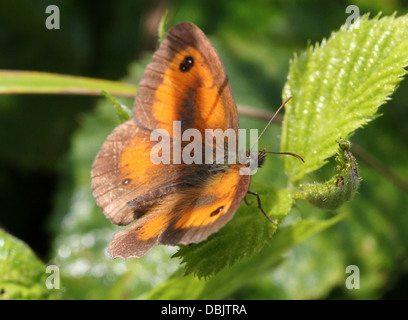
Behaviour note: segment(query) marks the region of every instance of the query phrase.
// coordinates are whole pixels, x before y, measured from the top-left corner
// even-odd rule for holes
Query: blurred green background
[[[407,14],[407,1],[213,1],[140,1],[124,0],[96,2],[74,1],[8,0],[0,3],[0,69],[32,70],[127,81],[137,84],[157,45],[157,26],[165,10],[169,10],[168,27],[180,21],[192,21],[207,34],[219,52],[226,68],[237,103],[271,111],[276,109],[281,101],[281,93],[293,54],[302,50],[310,43],[319,42],[345,23],[348,16],[345,12],[347,6],[353,4],[359,7],[360,13]],[[108,261],[105,249],[115,230],[95,205],[89,191],[89,173],[93,158],[104,140],[118,122],[111,106],[103,98],[65,95],[0,95],[0,227],[26,242],[45,263],[50,261],[65,266],[63,270],[67,296],[71,298],[140,298],[176,270],[178,262],[169,258],[174,248],[159,248],[140,261],[128,263]],[[383,115],[355,134],[351,140],[381,162],[403,182],[398,187],[388,172],[380,172],[377,165],[357,156],[363,180],[358,195],[340,210],[349,214],[346,219],[288,252],[283,262],[268,275],[242,288],[229,297],[245,299],[404,299],[408,297],[408,189],[408,125],[408,85],[405,79],[390,101],[379,110]],[[263,175],[256,178],[281,186],[286,183],[278,157],[270,157]],[[346,290],[344,284],[346,267],[351,264],[360,266],[361,290]],[[45,26],[45,8],[52,3],[60,8],[60,30],[48,30]],[[333,215],[301,203],[288,219]],[[271,150],[279,150],[280,127],[276,125],[270,129],[260,145]],[[263,128],[265,121],[241,116],[241,125],[245,128]],[[333,161],[316,173],[310,179],[322,180],[333,175]],[[119,99],[131,108],[132,99]],[[101,286],[110,289],[101,292]]]

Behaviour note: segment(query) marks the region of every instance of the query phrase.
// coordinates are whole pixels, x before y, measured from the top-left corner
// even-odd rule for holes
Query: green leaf
[[[13,236],[0,229],[0,299],[53,299],[58,298],[59,294],[57,289],[48,289],[46,285],[47,277],[52,275],[46,273],[46,266],[40,261],[26,244]]]
[[[207,277],[217,273],[225,267],[232,265],[239,260],[253,255],[261,250],[265,245],[271,241],[273,235],[278,227],[265,218],[257,206],[256,198],[248,198],[252,196],[247,194],[247,199],[252,202],[251,206],[242,204],[232,220],[227,223],[221,230],[211,236],[206,240],[197,244],[186,246],[181,246],[180,250],[173,256],[182,258],[182,263],[186,263],[185,274],[193,273],[199,277]],[[269,186],[258,184],[252,184],[251,189],[257,190],[260,198],[263,209],[270,214],[275,221],[282,221],[284,217],[288,214],[292,206],[293,201],[289,192],[285,189],[277,190]]]
[[[101,92],[112,104],[121,123],[123,123],[129,120],[133,117],[133,113],[132,112],[126,105],[122,104],[112,96],[104,90],[101,90]]]
[[[286,227],[280,228],[270,243],[254,256],[243,259],[232,266],[227,267],[214,276],[206,280],[195,277],[191,274],[183,277],[180,269],[174,273],[172,277],[155,288],[146,296],[146,299],[223,299],[227,298],[238,289],[253,282],[261,277],[266,275],[282,262],[282,255],[288,250],[294,246],[305,241],[313,235],[322,231],[328,228],[342,219],[344,215],[338,215],[330,219],[324,220],[305,219]],[[201,252],[200,258],[204,260],[208,258]]]
[[[343,204],[351,199],[357,191],[361,180],[356,160],[350,151],[351,145],[349,141],[341,140],[339,144],[338,156],[336,158],[337,165],[335,168],[338,173],[325,183],[315,183],[302,186],[302,191],[294,193],[294,199],[303,199],[308,201],[318,207],[323,209],[336,210]]]
[[[347,28],[345,24],[338,32],[334,32],[328,40],[309,48],[291,61],[288,79],[283,91],[283,97],[293,95],[292,99],[287,105],[282,129],[281,150],[297,153],[305,159],[305,164],[301,164],[297,160],[290,157],[283,158],[284,169],[292,182],[296,182],[307,174],[323,166],[326,159],[336,153],[336,140],[343,137],[348,137],[350,133],[375,118],[378,107],[386,102],[397,87],[406,72],[403,68],[408,64],[408,16],[379,18],[378,16],[370,20],[366,14],[360,20],[359,28]]]
[[[96,95],[100,95],[100,90],[103,89],[110,92],[112,95],[121,96],[134,97],[138,88],[134,85],[126,83],[92,78],[56,74],[44,72],[22,71],[0,70],[0,94],[73,94]]]
[[[158,31],[158,36],[159,34],[158,40],[160,44],[164,39],[166,35],[166,26],[168,15],[168,10],[166,10],[161,19],[159,24]]]

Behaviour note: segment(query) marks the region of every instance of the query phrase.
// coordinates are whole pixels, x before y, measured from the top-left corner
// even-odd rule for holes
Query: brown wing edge
[[[137,238],[137,230],[147,221],[145,220],[155,216],[145,217],[140,219],[132,225],[122,230],[115,234],[113,239],[109,245],[109,251],[113,259],[119,257],[123,259],[132,258],[139,258],[143,256],[155,246],[161,244],[174,246],[180,244],[185,244],[198,243],[207,239],[212,234],[221,229],[232,217],[237,210],[242,200],[245,196],[249,187],[250,181],[250,176],[242,175],[239,183],[230,208],[224,215],[213,224],[201,227],[192,227],[182,230],[172,228],[177,218],[171,219],[170,223],[161,233],[154,237],[143,242]]]
[[[91,175],[92,180],[91,185],[92,192],[97,204],[101,209],[105,215],[112,223],[119,224],[126,224],[134,219],[129,218],[133,215],[131,208],[123,206],[122,195],[126,192],[126,188],[123,186],[121,181],[119,163],[122,152],[129,140],[131,138],[137,135],[140,129],[137,125],[135,121],[132,119],[115,128],[103,144],[94,161],[92,166]],[[116,209],[120,211],[107,210],[107,206],[112,206],[113,203],[117,203]]]
[[[206,60],[209,67],[214,76],[214,80],[220,89],[220,93],[223,100],[223,104],[229,108],[228,114],[232,117],[227,120],[231,129],[238,130],[239,126],[238,114],[236,105],[225,69],[218,53],[202,30],[192,23],[188,22],[180,22],[171,28],[167,33],[166,37],[161,44],[159,48],[154,54],[152,60],[146,69],[143,78],[140,83],[136,97],[133,110],[136,118],[140,125],[150,130],[158,128],[158,124],[152,116],[150,111],[145,108],[153,104],[155,92],[162,82],[166,71],[175,53],[179,50],[184,50],[187,46],[191,46],[197,49]]]

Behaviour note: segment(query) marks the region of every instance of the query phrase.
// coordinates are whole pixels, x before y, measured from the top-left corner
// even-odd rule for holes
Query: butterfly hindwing
[[[142,256],[155,245],[162,244],[171,245],[195,243],[203,241],[211,234],[219,230],[232,217],[246,193],[250,182],[250,176],[239,174],[239,168],[231,168],[228,172],[216,174],[211,180],[197,181],[196,187],[180,188],[179,192],[169,195],[164,205],[158,205],[153,214],[143,217],[130,226],[117,233],[111,243],[109,248],[113,258],[118,257],[125,258]]]

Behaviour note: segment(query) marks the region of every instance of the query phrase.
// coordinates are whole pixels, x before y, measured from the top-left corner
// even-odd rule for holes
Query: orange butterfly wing
[[[180,121],[182,131],[189,128],[195,128],[204,133],[204,129],[238,129],[238,115],[226,73],[217,53],[202,31],[191,23],[183,22],[171,28],[146,70],[137,93],[134,110],[135,118],[117,127],[107,139],[96,158],[92,170],[92,188],[98,204],[109,219],[116,224],[127,224],[135,220],[136,222],[116,234],[109,247],[112,257],[141,257],[156,244],[171,244],[200,242],[219,229],[230,219],[247,191],[250,181],[250,176],[240,176],[238,165],[226,166],[220,168],[213,165],[185,164],[152,164],[149,153],[156,142],[150,141],[150,133],[155,129],[166,129],[173,138],[173,121]]]
[[[193,127],[204,133],[204,129],[211,128],[219,128],[223,130],[230,128],[237,130],[239,125],[236,106],[225,70],[215,49],[201,30],[192,23],[183,22],[176,25],[169,30],[166,37],[154,55],[152,61],[147,67],[143,78],[139,85],[138,92],[135,102],[134,113],[138,123],[147,128],[152,129],[160,128],[165,129],[172,135],[173,129],[173,121],[180,120],[182,131]]]
[[[132,225],[117,233],[109,246],[112,257],[141,257],[156,244],[164,244],[171,245],[197,243],[206,239],[209,235],[219,230],[225,223],[229,221],[238,208],[241,201],[247,192],[250,181],[250,176],[239,174],[239,168],[234,168],[226,172],[219,174],[212,180],[201,181],[200,186],[193,186],[178,193],[169,195],[164,204],[156,206],[153,214],[142,217]]]
[[[152,206],[167,194],[177,191],[177,186],[183,182],[186,175],[190,175],[194,170],[194,166],[166,165],[153,165],[150,158],[150,152],[155,142],[150,142],[150,131],[139,126],[134,118],[117,127],[107,138],[97,156],[92,167],[92,189],[98,205],[109,219],[115,224],[126,225],[147,213]]]

